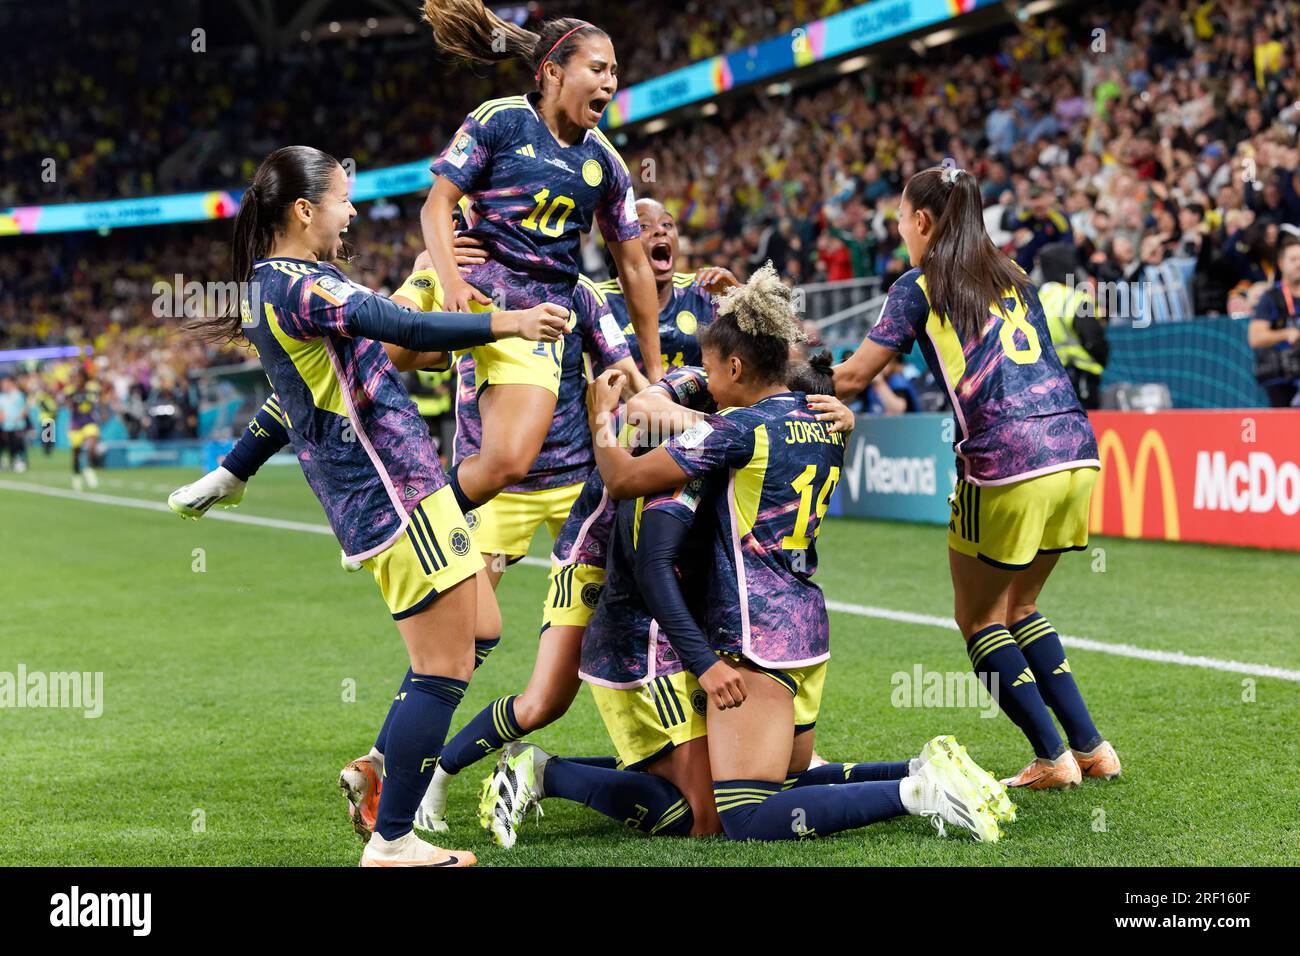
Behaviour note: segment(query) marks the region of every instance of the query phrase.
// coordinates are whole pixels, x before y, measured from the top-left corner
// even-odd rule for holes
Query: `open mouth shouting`
[[[610,101],[607,97],[599,96],[588,101],[587,108],[588,118],[593,126],[599,123],[604,110]]]
[[[649,248],[649,258],[655,273],[671,272],[674,264],[671,242],[665,239],[654,242]]]

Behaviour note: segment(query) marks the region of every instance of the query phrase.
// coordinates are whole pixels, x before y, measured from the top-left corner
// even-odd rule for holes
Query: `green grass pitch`
[[[68,489],[67,455],[43,459],[26,475],[1,474],[0,671],[103,671],[105,712],[96,720],[67,709],[0,709],[7,797],[0,804],[0,863],[39,865],[356,865],[361,846],[347,824],[335,777],[343,763],[367,750],[406,665],[401,643],[369,575],[343,573],[330,535],[206,519],[192,524],[166,513],[14,491],[15,483]],[[647,840],[580,806],[547,800],[545,819],[527,824],[514,851],[500,851],[474,823],[474,799],[487,762],[461,775],[452,791],[450,845],[474,850],[483,865],[1293,865],[1300,831],[1295,805],[1300,686],[1289,680],[1072,649],[1070,660],[1099,725],[1121,754],[1125,774],[1114,782],[1089,781],[1070,793],[1020,794],[1021,816],[996,846],[937,836],[923,820],[907,818],[805,843],[732,845],[722,840]],[[1044,596],[1043,610],[1065,634],[1151,649],[1300,670],[1300,555],[1098,538],[1099,553],[1066,556]],[[953,732],[988,769],[1009,774],[1027,761],[1027,745],[1005,718],[983,719],[975,709],[894,707],[892,675],[914,670],[965,672],[968,664],[956,632],[930,625],[832,613],[833,658],[817,735],[817,751],[833,760],[904,759],[935,733]],[[941,617],[951,613],[943,528],[834,520],[821,535],[819,583],[835,600]],[[530,671],[546,579],[543,567],[515,566],[498,592],[505,623],[503,644],[476,675],[452,730],[494,697],[521,690]],[[324,516],[295,467],[268,467],[253,483],[239,514],[324,525]],[[600,720],[584,688],[569,716],[531,738],[561,755],[611,752]],[[192,474],[169,468],[102,472],[101,495],[158,502]],[[533,554],[550,550],[542,531]]]

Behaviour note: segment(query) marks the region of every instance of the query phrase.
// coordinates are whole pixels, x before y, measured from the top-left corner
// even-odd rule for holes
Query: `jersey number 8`
[[[530,214],[523,220],[522,225],[528,229],[541,232],[549,237],[558,237],[562,234],[569,214],[575,207],[575,201],[568,196],[558,195],[547,205],[547,201],[550,196],[549,188],[544,188],[533,196],[536,204]],[[558,212],[558,219],[554,225],[549,224],[550,218]]]
[[[1010,313],[1004,313],[1002,322],[999,329],[999,336],[1005,355],[1017,364],[1027,365],[1036,363],[1041,355],[1041,343],[1036,330],[1029,321],[1022,304],[1017,301]],[[1027,343],[1024,348],[1019,347],[1015,340],[1014,333],[1017,329],[1023,334]]]

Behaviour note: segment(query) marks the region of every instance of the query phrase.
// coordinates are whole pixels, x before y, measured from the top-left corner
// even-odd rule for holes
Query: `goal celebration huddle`
[[[631,172],[598,125],[618,86],[616,53],[606,32],[582,19],[548,20],[536,34],[500,20],[477,0],[425,0],[424,16],[441,51],[470,61],[523,60],[534,87],[481,103],[436,157],[420,222],[424,249],[391,297],[354,283],[338,264],[354,210],[343,165],[312,146],[283,146],[264,159],[243,196],[232,239],[233,278],[247,291],[237,314],[191,323],[196,335],[247,344],[259,358],[273,392],[219,468],[171,494],[171,510],[191,519],[255,493],[258,468],[289,445],[340,543],[344,570],[371,574],[410,657],[386,714],[376,714],[373,744],[339,772],[350,826],[363,839],[362,866],[473,866],[473,852],[437,846],[474,819],[505,849],[529,836],[532,809],[554,799],[577,802],[653,839],[701,837],[767,841],[825,837],[901,816],[920,816],[915,839],[962,833],[993,844],[1016,818],[1016,788],[1070,790],[1084,778],[1113,779],[1121,770],[1039,597],[1059,559],[1087,546],[1089,500],[1100,466],[1094,432],[1054,348],[1036,288],[987,236],[975,177],[951,164],[921,170],[906,182],[897,220],[912,268],[893,283],[875,327],[843,364],[805,348],[793,286],[768,263],[743,283],[722,267],[679,272],[677,222],[654,198],[637,196]],[[947,541],[955,617],[974,672],[1025,739],[1025,766],[987,769],[976,762],[980,740],[958,740],[920,713],[910,752],[817,755],[815,739],[832,660],[832,625],[817,581],[819,533],[840,479],[855,417],[846,406],[913,347],[949,394],[957,475]],[[543,524],[555,543],[538,632],[504,633],[496,591]],[[457,372],[455,447],[446,471],[401,373],[452,366]],[[474,673],[501,642],[537,641],[528,683],[471,715],[459,706]],[[550,754],[526,739],[576,706],[584,682],[609,734],[608,752]],[[596,226],[617,278],[599,283],[581,273],[580,236]],[[476,808],[449,799],[452,779],[465,772],[483,778]]]

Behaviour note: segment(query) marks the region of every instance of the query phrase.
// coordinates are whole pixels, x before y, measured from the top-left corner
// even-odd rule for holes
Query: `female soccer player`
[[[439,849],[415,837],[411,821],[472,670],[476,591],[472,579],[481,565],[424,426],[381,342],[416,351],[446,351],[520,334],[537,341],[558,339],[568,310],[550,303],[528,310],[475,316],[411,312],[349,280],[333,264],[355,211],[348,197],[348,177],[335,159],[308,146],[279,148],[262,162],[242,201],[232,241],[233,276],[243,289],[239,315],[205,321],[201,329],[212,340],[244,338],[255,348],[281,403],[294,449],[348,559],[370,568],[408,649],[413,674],[410,690],[391,714],[387,733],[386,778],[374,834],[362,855],[362,866],[463,866],[475,863],[473,854]]]
[[[946,383],[956,420],[957,487],[953,495],[948,539],[956,618],[973,667],[1032,745],[1036,757],[1007,785],[1059,790],[1079,784],[1082,774],[1109,779],[1120,773],[1119,758],[1092,721],[1054,628],[1037,609],[1038,596],[1062,552],[1086,548],[1090,495],[1100,466],[1094,433],[1052,345],[1038,295],[1021,269],[997,250],[984,229],[978,185],[972,175],[958,168],[934,167],[915,174],[906,185],[899,209],[899,227],[914,268],[893,284],[878,322],[859,349],[835,371],[836,392],[845,399],[859,394],[888,363],[917,344],[936,379]],[[1052,719],[1052,711],[1064,726],[1071,750],[1062,742]]]
[[[98,407],[102,400],[102,390],[98,381],[90,376],[84,367],[78,367],[74,374],[74,380],[63,390],[63,399],[70,411],[70,443],[74,490],[81,491],[84,484],[93,490],[99,485],[95,470],[100,430],[96,417]],[[83,467],[81,454],[85,452],[85,463]]]
[[[707,697],[708,752],[716,811],[728,838],[773,840],[829,834],[912,812],[968,829],[983,842],[998,839],[997,823],[976,781],[947,750],[935,753],[914,776],[907,761],[894,766],[888,780],[802,786],[795,795],[781,790],[795,761],[796,712],[816,714],[829,651],[829,630],[824,598],[811,580],[816,568],[815,540],[843,463],[844,439],[818,422],[804,395],[790,392],[785,381],[789,348],[799,337],[788,290],[768,265],[722,299],[717,320],[704,334],[702,345],[709,392],[724,409],[647,454],[634,458],[611,435],[609,420],[617,402],[618,372],[605,373],[592,387],[589,407],[598,467],[612,497],[622,500],[663,493],[704,480],[710,484],[713,571],[706,601],[705,636],[682,629],[671,637],[688,642],[684,658],[703,671],[699,679]],[[524,778],[523,798],[506,810],[515,814],[538,794],[555,795],[557,780],[546,756],[521,752],[503,755],[508,768]],[[635,655],[617,651],[608,663],[615,682],[626,683],[619,671],[654,670],[646,649]],[[595,786],[630,787],[632,776],[625,773]],[[620,772],[594,768],[583,777]]]
[[[547,300],[570,306],[579,271],[579,235],[596,222],[626,281],[634,326],[655,367],[646,375],[652,382],[660,376],[653,278],[640,243],[630,177],[626,165],[596,125],[617,88],[615,53],[608,36],[596,26],[576,18],[547,21],[540,35],[499,19],[478,0],[424,0],[424,14],[442,51],[471,61],[490,62],[519,58],[528,63],[538,89],[528,94],[488,101],[472,112],[432,167],[435,181],[422,212],[423,235],[440,283],[436,293],[444,308],[460,312],[526,306]],[[550,429],[560,380],[561,346],[536,348],[497,344],[474,351],[475,375],[483,433],[479,452],[453,467],[449,480],[463,511],[468,512],[527,475]],[[455,262],[452,213],[467,195],[475,218],[470,233],[488,246],[489,261],[462,275]]]
[[[740,283],[730,271],[720,267],[708,267],[693,273],[675,272],[679,251],[679,236],[675,218],[655,199],[643,198],[636,201],[641,242],[653,272],[657,295],[660,347],[665,370],[682,366],[700,366],[699,334],[714,320],[716,313],[714,296]],[[638,366],[645,367],[629,316],[628,304],[620,278],[605,281],[600,286],[618,323],[629,338],[628,342]]]

